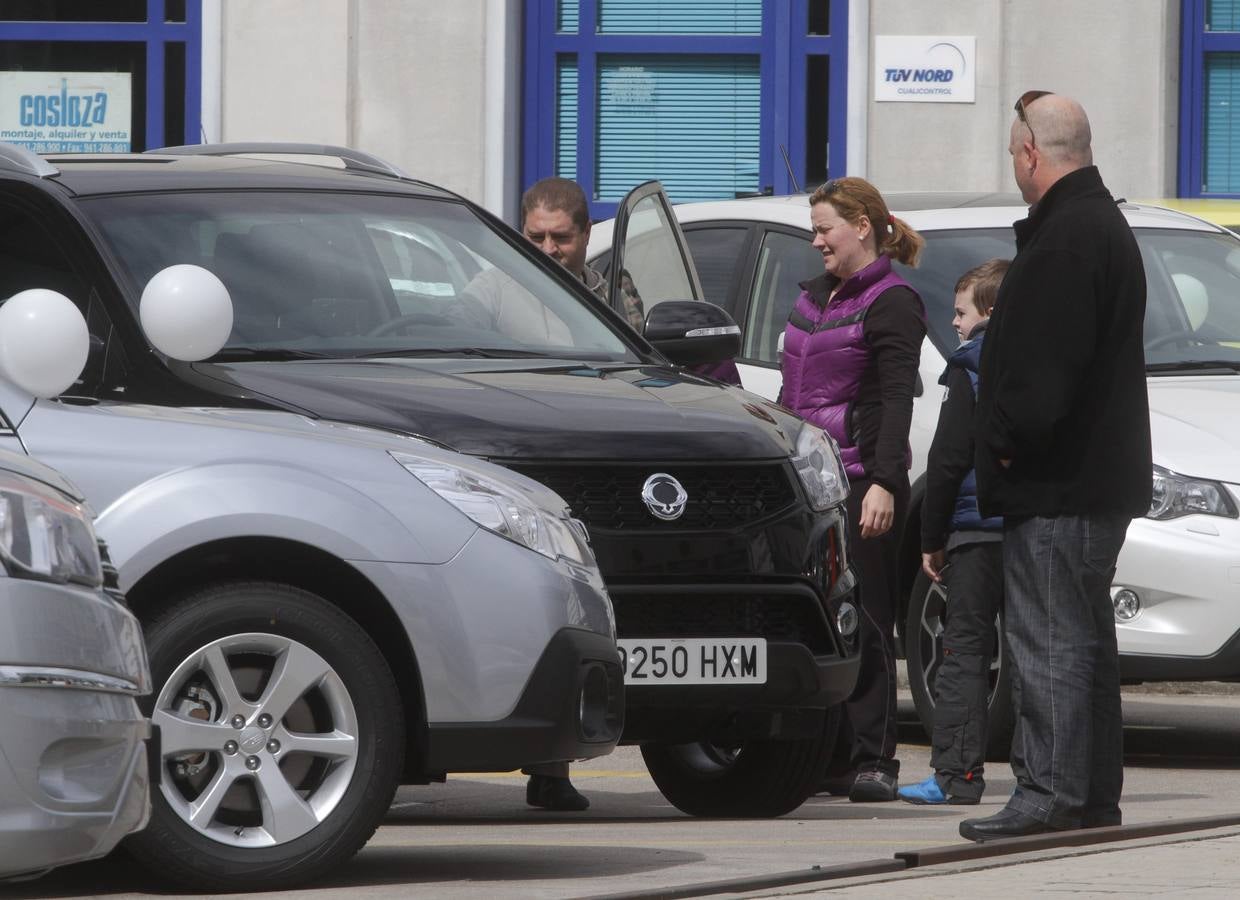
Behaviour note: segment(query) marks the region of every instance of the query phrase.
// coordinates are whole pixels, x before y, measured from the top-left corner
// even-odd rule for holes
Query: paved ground
[[[900,803],[860,805],[839,798],[815,797],[793,815],[770,821],[709,821],[687,818],[666,803],[650,781],[635,750],[626,747],[611,756],[576,768],[575,779],[594,804],[585,814],[559,815],[531,810],[523,804],[523,778],[514,773],[455,778],[445,785],[402,789],[385,824],[357,858],[324,883],[285,895],[298,898],[477,897],[583,897],[657,889],[892,857],[895,852],[957,843],[956,822],[980,808],[924,808]],[[1240,884],[1240,827],[1232,831],[1142,842],[1137,849],[1075,850],[1005,860],[917,870],[903,875],[789,887],[752,896],[779,896],[805,892],[913,896],[1019,896],[1044,891],[1155,896],[1174,885],[1177,895],[1212,896],[1219,884]],[[1161,696],[1129,692],[1126,698],[1127,823],[1240,813],[1240,695]],[[0,897],[149,897],[157,885],[121,857],[56,872],[41,881],[0,892]],[[902,733],[906,779],[920,779],[927,770],[928,747],[911,724]],[[1013,784],[1004,766],[994,766],[981,815],[998,808]]]

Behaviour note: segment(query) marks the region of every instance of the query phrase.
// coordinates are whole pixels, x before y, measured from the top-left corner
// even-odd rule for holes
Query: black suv
[[[75,296],[89,324],[93,350],[71,402],[126,402],[185,407],[256,407],[410,434],[510,467],[555,489],[585,523],[614,604],[628,690],[625,742],[638,743],[658,787],[678,808],[698,815],[780,815],[797,807],[818,785],[832,744],[831,709],[849,694],[856,679],[854,576],[848,564],[842,503],[847,487],[835,448],[823,432],[761,398],[677,368],[735,354],[739,331],[725,312],[707,303],[684,301],[696,273],[659,186],[645,185],[624,203],[614,280],[631,278],[649,309],[644,337],[510,228],[477,206],[353,150],[295,145],[208,145],[130,155],[47,157],[40,166],[0,165],[0,215],[47,251],[27,261],[11,291],[72,281],[91,285],[89,296]],[[204,267],[227,286],[233,308],[232,331],[220,351],[197,363],[171,358],[150,346],[137,323],[142,289],[157,272],[181,263]],[[624,228],[642,236],[646,252],[622,256]],[[321,155],[334,166],[269,158],[288,153]]]

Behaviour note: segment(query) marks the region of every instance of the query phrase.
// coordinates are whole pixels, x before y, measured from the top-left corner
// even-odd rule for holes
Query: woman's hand
[[[892,493],[882,486],[876,483],[870,486],[862,501],[860,520],[861,538],[867,539],[881,536],[891,529],[894,521],[894,498]]]

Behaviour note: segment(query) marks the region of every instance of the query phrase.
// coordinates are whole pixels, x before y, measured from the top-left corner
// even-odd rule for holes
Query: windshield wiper
[[[556,355],[538,351],[515,349],[466,347],[444,348],[417,348],[384,350],[358,354],[353,357],[358,359],[375,358],[452,357],[456,356],[493,359],[514,358],[562,358]],[[584,355],[576,355],[570,358],[589,358]]]
[[[1156,363],[1147,363],[1145,368],[1148,373],[1203,372],[1234,373],[1240,370],[1240,360],[1185,360],[1179,361]]]
[[[213,362],[242,361],[281,361],[338,358],[326,353],[288,348],[266,348],[235,346],[224,348],[208,361]]]

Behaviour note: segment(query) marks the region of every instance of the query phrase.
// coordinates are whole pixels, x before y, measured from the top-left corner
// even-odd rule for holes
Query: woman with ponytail
[[[825,272],[804,283],[786,327],[782,369],[781,403],[829,433],[838,444],[851,485],[849,501],[850,556],[860,579],[860,670],[856,688],[844,706],[839,745],[826,783],[856,802],[895,800],[898,779],[894,621],[898,606],[900,541],[908,506],[910,451],[908,440],[921,346],[926,332],[924,308],[918,295],[892,268],[892,260],[914,266],[925,241],[906,223],[892,216],[878,189],[861,178],[831,179],[809,198],[814,247],[822,253]]]

